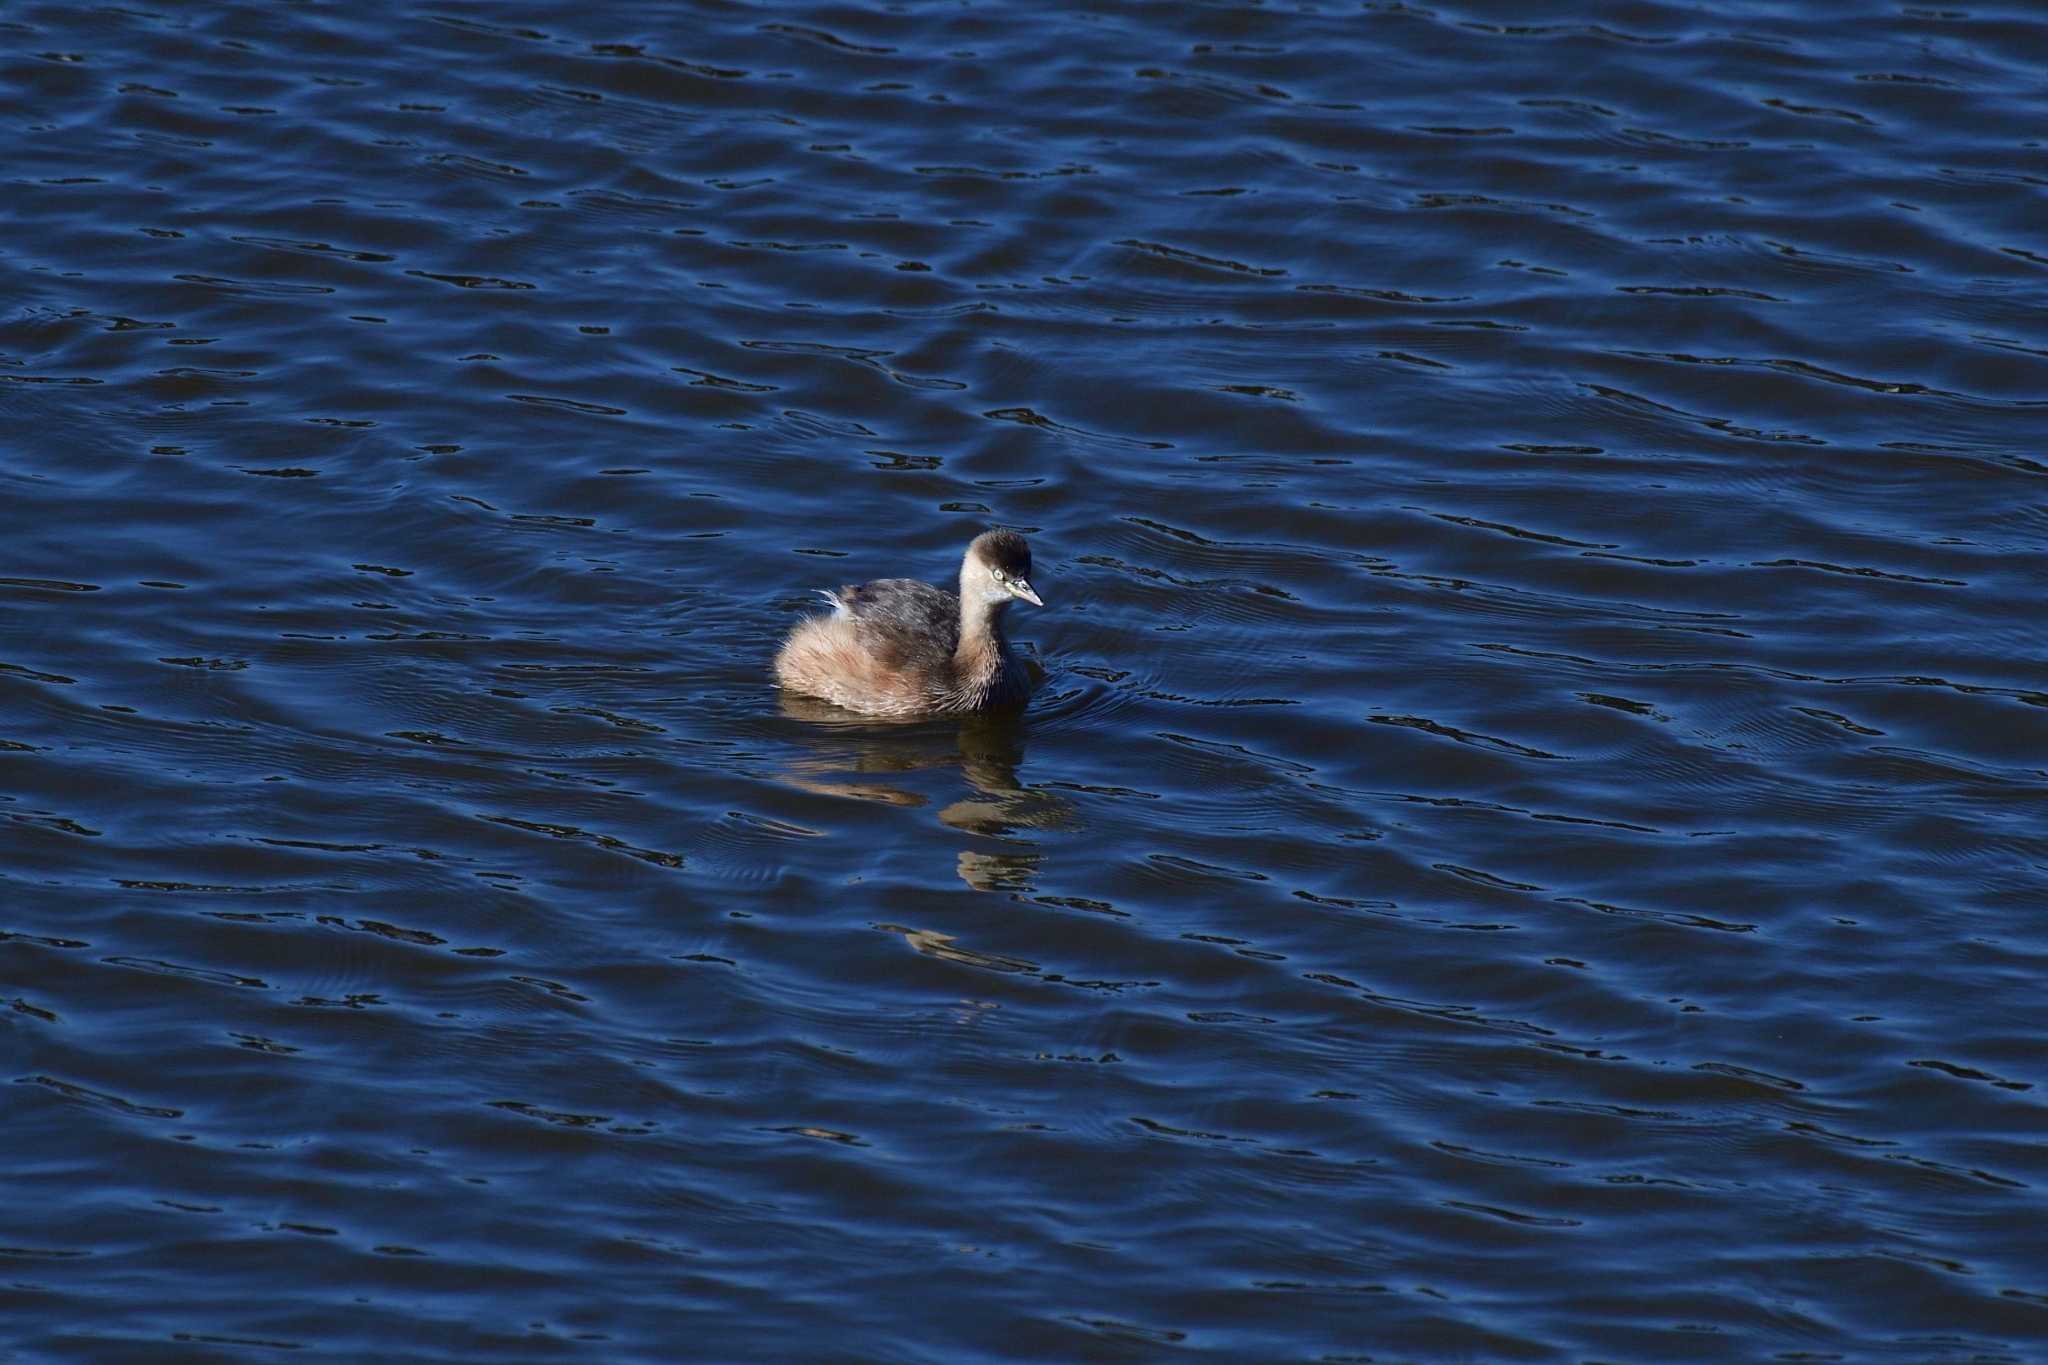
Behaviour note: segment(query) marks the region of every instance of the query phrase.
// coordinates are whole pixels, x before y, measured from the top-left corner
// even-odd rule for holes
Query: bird
[[[1031,549],[1024,537],[1010,530],[990,530],[974,538],[963,555],[957,593],[915,579],[891,578],[818,591],[833,607],[831,614],[807,618],[791,630],[774,660],[774,677],[784,689],[823,699],[848,710],[872,716],[907,717],[968,713],[1024,703],[1032,690],[1032,677],[1009,647],[1002,626],[1004,612],[1014,600],[1044,606],[1031,583]]]

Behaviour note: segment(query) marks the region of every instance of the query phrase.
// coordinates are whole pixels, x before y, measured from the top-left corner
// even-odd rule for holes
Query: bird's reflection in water
[[[950,828],[992,839],[1016,840],[1018,831],[1055,829],[1072,823],[1075,807],[1066,799],[1022,786],[1016,774],[1024,759],[1023,711],[1014,709],[915,722],[887,721],[852,714],[828,703],[783,691],[778,695],[784,716],[805,722],[810,755],[791,764],[786,778],[795,785],[816,793],[903,806],[925,806],[930,798],[910,785],[889,778],[956,766],[972,790],[938,810],[938,820]],[[962,880],[979,890],[1028,890],[1043,858],[1029,844],[1015,851],[968,847],[959,852],[957,870]]]

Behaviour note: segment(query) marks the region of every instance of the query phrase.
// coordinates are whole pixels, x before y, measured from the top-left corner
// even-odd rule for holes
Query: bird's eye
[[[1003,583],[1007,582],[1007,576],[1000,570],[992,570],[991,573],[994,580],[998,583]]]

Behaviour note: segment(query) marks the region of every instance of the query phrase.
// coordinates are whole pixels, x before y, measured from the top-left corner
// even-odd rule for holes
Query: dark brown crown
[[[1032,568],[1030,547],[1024,537],[1012,531],[996,530],[979,535],[969,547],[969,553],[991,567],[1012,578],[1028,578]]]

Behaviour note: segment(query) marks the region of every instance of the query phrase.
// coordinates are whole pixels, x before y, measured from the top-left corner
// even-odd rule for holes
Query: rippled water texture
[[[2048,1340],[2042,979],[2048,928],[2048,15],[2032,4],[893,5],[201,3],[0,8],[0,1175],[0,1353],[19,1360],[2026,1360]],[[876,725],[777,696],[766,664],[816,587],[894,574],[947,579],[969,535],[992,523],[1030,532],[1046,606],[1010,616],[1046,682],[1023,717]]]

